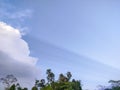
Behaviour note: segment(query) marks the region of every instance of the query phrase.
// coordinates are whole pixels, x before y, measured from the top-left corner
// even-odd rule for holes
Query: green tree
[[[120,86],[120,80],[110,80],[109,83],[111,83],[112,86]]]
[[[51,69],[47,69],[47,71],[46,71],[48,83],[50,83],[54,82],[55,78],[55,76],[53,72],[52,73]]]
[[[72,76],[71,72],[67,72],[67,76],[68,82],[70,80]]]
[[[110,80],[109,83],[111,84],[108,89],[108,86],[107,89],[104,85],[104,89],[101,90],[120,90],[120,80]]]
[[[7,75],[6,77],[2,78],[0,78],[0,80],[5,86],[7,90],[16,82],[17,82],[17,78],[12,75]]]
[[[41,79],[39,85],[41,87],[45,87],[45,79]]]
[[[111,83],[112,88],[110,89],[113,90],[120,90],[120,80],[114,81],[116,80],[110,80],[109,83]]]
[[[9,89],[10,90],[16,90],[16,87],[14,83]]]
[[[24,90],[28,90],[28,88],[23,88],[25,89],[21,89]]]
[[[40,88],[41,86],[40,90],[82,90],[81,86],[81,82],[77,80],[73,79],[71,82],[70,80],[72,76],[73,75],[69,72],[68,71],[66,75],[62,74],[60,74],[58,80],[55,81],[54,78],[54,73],[50,70],[52,69],[49,69],[46,71],[48,83],[45,83],[45,80],[43,79],[39,81],[40,80],[36,81],[39,82]]]
[[[22,90],[22,89],[19,83],[17,83],[16,86],[17,90]]]
[[[31,90],[37,90],[39,89],[35,86],[31,88],[33,89]]]
[[[68,80],[68,78],[64,75],[61,73],[59,76],[59,80],[57,81],[62,82],[67,82]]]

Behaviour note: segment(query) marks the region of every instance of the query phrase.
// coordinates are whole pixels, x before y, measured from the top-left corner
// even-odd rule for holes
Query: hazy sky
[[[34,74],[28,70],[25,70],[32,74],[30,77],[35,78],[40,77],[40,78],[44,77],[46,68],[51,68],[57,75],[62,72],[65,73],[70,70],[73,74],[73,78],[82,80],[83,88],[88,88],[91,90],[95,89],[97,85],[102,84],[107,85],[107,82],[111,79],[119,79],[120,73],[120,54],[119,56],[120,50],[120,24],[119,26],[120,20],[120,1],[116,0],[76,0],[18,0],[0,0],[0,19],[1,23],[0,28],[0,39],[2,42],[0,52],[0,57],[7,55],[12,58],[16,56],[15,60],[19,63],[18,61],[19,54],[22,56],[20,61],[28,62],[27,64],[23,64],[24,67],[32,67],[36,69],[37,73],[40,73],[40,76],[34,76]],[[12,48],[13,50],[13,46],[16,42],[7,48],[2,44],[10,43],[5,41],[12,41],[8,36],[12,34],[7,30],[7,25],[13,29],[9,29],[14,32],[13,36],[16,35],[13,28],[17,28],[17,30],[20,34],[18,38],[22,44],[19,45],[26,54],[23,55],[21,50],[16,53],[17,47],[14,47],[15,51],[11,53],[9,49]],[[0,69],[3,72],[5,69],[7,73],[10,70],[2,63],[6,63],[0,59],[2,69]],[[12,71],[15,73],[19,73],[17,69]],[[5,30],[4,36],[2,35],[2,30]],[[20,63],[19,67],[22,67],[22,63]],[[8,60],[13,63],[12,59]],[[20,76],[24,78],[24,74]],[[6,48],[4,52],[3,47]],[[11,69],[16,66],[15,64]],[[24,60],[25,57],[28,60]],[[35,63],[31,65],[31,62]],[[23,42],[21,42],[21,38]],[[32,61],[28,61],[32,59]]]

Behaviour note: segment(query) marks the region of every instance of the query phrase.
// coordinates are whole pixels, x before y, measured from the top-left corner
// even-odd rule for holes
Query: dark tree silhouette
[[[52,69],[47,69],[47,71],[46,71],[48,83],[54,82],[55,78],[55,77],[54,73],[50,70]]]
[[[45,87],[45,79],[41,79],[39,85],[41,87]]]
[[[17,78],[12,75],[7,75],[6,77],[2,78],[0,78],[0,81],[4,84],[7,89],[9,89],[11,86],[12,85],[16,82],[17,82]]]
[[[67,72],[67,76],[68,82],[70,80],[72,76],[71,72]]]

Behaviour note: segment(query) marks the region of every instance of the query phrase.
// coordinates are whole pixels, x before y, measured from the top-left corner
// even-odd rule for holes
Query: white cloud
[[[38,59],[30,56],[29,57],[30,52],[29,47],[26,41],[23,40],[21,34],[18,29],[16,29],[10,26],[3,22],[0,22],[0,72],[1,72],[0,76],[8,74],[13,74],[22,79],[23,79],[23,78],[28,80],[35,79],[38,72],[37,72],[38,70],[36,66],[37,60]]]
[[[24,63],[30,63],[28,64],[34,65],[36,63],[36,59],[32,57],[29,56],[30,53],[29,48],[27,44],[21,37],[21,32],[20,34],[19,30],[15,29],[10,26],[9,26],[6,24],[2,22],[0,22],[0,40],[2,45],[0,46],[0,50],[6,53],[15,59]]]

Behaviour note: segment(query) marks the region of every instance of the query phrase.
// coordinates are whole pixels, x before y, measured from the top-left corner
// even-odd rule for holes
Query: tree
[[[120,90],[120,80],[114,81],[116,80],[110,80],[109,83],[111,83],[111,88],[112,86],[111,90]]]
[[[52,69],[47,69],[47,71],[46,71],[48,83],[50,83],[54,82],[55,77],[54,73],[50,70]]]
[[[114,81],[116,80],[110,80],[109,83],[111,83],[112,86],[120,86],[120,80]]]
[[[120,90],[120,80],[110,80],[109,83],[112,84],[108,87],[105,87],[104,85],[104,89],[99,89],[102,90]]]
[[[24,90],[28,90],[28,88],[23,88],[25,89],[21,89]]]
[[[81,82],[77,80],[73,79],[71,82],[70,80],[72,76],[73,75],[69,72],[68,71],[66,75],[65,75],[61,73],[59,76],[58,80],[55,81],[54,78],[54,73],[50,70],[52,69],[47,69],[47,71],[46,71],[48,83],[45,84],[45,80],[43,79],[39,80],[41,81],[38,80],[37,82],[39,82],[40,86],[41,87],[40,90],[82,90],[81,86]]]
[[[16,90],[16,87],[14,83],[9,89],[10,90]]]
[[[68,80],[68,78],[64,75],[61,73],[59,76],[59,82],[67,82]]]
[[[71,72],[67,72],[67,76],[68,82],[70,80],[72,76]]]
[[[45,79],[41,79],[39,85],[41,87],[45,87]]]
[[[34,86],[33,88],[32,86],[32,90],[38,90],[38,88]]]
[[[7,75],[6,77],[2,78],[0,78],[0,81],[5,85],[6,89],[9,89],[11,86],[12,85],[16,82],[17,82],[17,78],[12,75]]]

